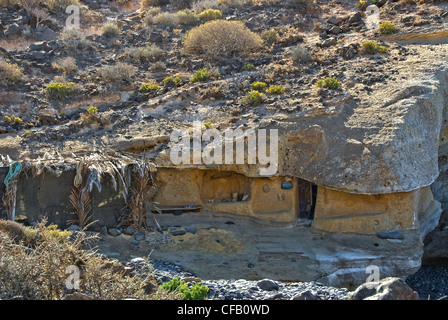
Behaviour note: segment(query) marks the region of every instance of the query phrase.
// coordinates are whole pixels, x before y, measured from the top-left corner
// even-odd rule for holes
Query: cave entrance
[[[316,202],[317,192],[317,185],[311,182],[298,178],[298,187],[299,209],[299,218],[310,219],[314,219],[314,214]]]

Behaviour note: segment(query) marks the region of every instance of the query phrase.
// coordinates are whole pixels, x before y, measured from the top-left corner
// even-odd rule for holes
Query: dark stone
[[[356,13],[350,16],[348,20],[349,23],[353,23],[362,21],[362,18],[360,12],[356,12]]]
[[[123,230],[123,234],[128,235],[133,235],[135,233],[135,229],[133,227],[129,226],[124,229]]]
[[[299,293],[300,294],[295,295],[290,299],[292,300],[321,300],[315,296],[308,290],[304,291]]]
[[[109,229],[108,230],[108,234],[115,237],[120,235],[121,233],[121,231],[119,229],[115,228],[111,228]]]
[[[178,236],[186,234],[186,231],[183,229],[176,229],[172,231],[171,230],[171,234],[174,236]]]
[[[145,240],[146,237],[145,232],[141,231],[140,232],[136,232],[134,235],[134,239],[138,241],[142,241]]]
[[[327,24],[328,23],[338,26],[343,23],[343,19],[339,17],[334,17],[334,16],[330,18],[327,20]]]
[[[188,226],[184,228],[186,232],[194,234],[198,231],[197,230],[194,226]]]
[[[268,279],[264,279],[259,281],[258,280],[257,286],[261,289],[267,291],[279,290],[279,285],[275,281]]]
[[[377,237],[381,238],[382,239],[400,239],[400,240],[404,239],[404,235],[401,233],[397,231],[392,231],[394,232],[381,232],[377,233]]]
[[[9,25],[5,32],[5,36],[8,37],[17,37],[21,35],[22,34],[22,30],[18,24],[14,23],[14,24]]]

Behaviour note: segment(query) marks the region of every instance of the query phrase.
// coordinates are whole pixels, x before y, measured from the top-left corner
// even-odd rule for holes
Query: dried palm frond
[[[77,215],[75,219],[68,220],[68,224],[78,224],[79,228],[83,229],[87,227],[93,215],[89,215],[90,211],[92,210],[90,193],[85,189],[78,190],[75,186],[72,190],[70,197],[70,201],[73,206],[75,210],[74,214]]]
[[[7,188],[2,200],[4,209],[6,211],[6,215],[8,220],[14,221],[15,217],[16,201],[17,185],[17,181],[15,180],[13,181],[11,181],[11,182]]]
[[[133,182],[134,187],[131,190],[131,195],[127,202],[125,208],[127,211],[123,217],[119,225],[129,225],[138,230],[141,230],[147,228],[147,221],[148,207],[148,203],[150,203],[153,187],[153,180],[151,174],[151,164],[144,162],[136,165],[134,169]],[[156,220],[155,221],[158,228],[161,229]]]

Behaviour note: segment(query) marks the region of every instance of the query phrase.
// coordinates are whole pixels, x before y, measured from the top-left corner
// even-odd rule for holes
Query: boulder
[[[17,37],[21,35],[22,33],[22,29],[18,24],[14,23],[14,24],[9,25],[5,32],[5,36],[8,37]]]
[[[268,279],[262,279],[264,280],[260,280],[257,284],[258,287],[263,290],[268,291],[278,290],[279,288],[279,287],[278,283],[272,280]]]
[[[419,300],[418,292],[416,292],[401,278],[390,277],[381,280],[378,282],[373,282],[365,283],[360,286],[354,291],[348,295],[347,300]]]

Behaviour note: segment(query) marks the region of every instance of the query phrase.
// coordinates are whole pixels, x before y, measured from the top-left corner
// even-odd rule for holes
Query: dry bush
[[[70,74],[75,73],[78,69],[76,62],[76,59],[75,59],[71,57],[66,57],[58,60],[52,63],[52,67],[56,69],[61,71],[66,74]]]
[[[219,4],[224,7],[240,7],[242,6],[251,4],[254,1],[250,0],[218,0]]]
[[[294,9],[298,9],[301,12],[305,12],[311,8],[312,8],[314,4],[314,0],[289,0],[285,1],[281,0],[280,2],[283,6],[286,3],[287,6]]]
[[[150,7],[146,9],[146,13],[144,19],[144,23],[147,27],[148,26],[155,24],[154,19],[154,17],[161,13],[161,8],[159,7]]]
[[[178,15],[179,24],[189,26],[197,24],[199,20],[199,18],[194,11],[190,10],[182,10],[184,11],[180,11],[176,14]]]
[[[262,46],[262,40],[259,36],[248,29],[243,23],[237,21],[215,20],[203,24],[194,28],[185,36],[184,45],[187,51],[203,54],[205,59],[212,60],[218,60],[221,58],[231,58],[235,56],[245,56],[254,51]]]
[[[103,299],[123,299],[127,298],[142,299],[150,299],[150,293],[144,290],[149,287],[154,287],[155,282],[151,276],[150,270],[132,273],[126,271],[121,263],[109,261],[96,253],[92,245],[97,237],[88,237],[85,233],[79,232],[72,234],[67,231],[61,231],[55,226],[45,226],[45,220],[36,228],[22,227],[17,225],[13,226],[14,222],[9,222],[5,227],[4,223],[0,224],[0,288],[0,299],[29,299],[36,300],[61,299],[67,294],[73,292],[73,289],[67,289],[67,281],[72,272],[67,272],[68,267],[78,267],[80,272],[79,285],[79,292]],[[18,238],[11,230],[24,230],[33,236],[33,244],[27,243]]]
[[[81,54],[83,50],[95,50],[96,48],[95,43],[91,41],[86,39],[85,35],[81,32],[75,29],[64,28],[59,35],[59,39],[63,41],[65,51],[70,55],[75,54]]]
[[[152,44],[144,47],[134,47],[126,48],[125,53],[127,55],[136,62],[141,62],[146,60],[151,61],[155,61],[159,59],[163,56],[164,52],[163,50],[156,45]]]
[[[102,77],[104,81],[111,82],[128,81],[134,75],[137,70],[137,68],[133,65],[121,62],[118,62],[114,65],[101,67],[98,71],[100,76]]]
[[[145,10],[151,7],[155,7],[159,6],[166,5],[169,3],[169,0],[141,0],[141,1],[140,5],[141,9]]]
[[[153,23],[164,26],[168,26],[173,27],[177,26],[179,23],[179,19],[177,14],[173,13],[166,12],[162,12],[153,17],[152,22],[153,20]]]
[[[295,63],[302,64],[310,63],[313,60],[312,55],[308,49],[300,45],[296,45],[298,46],[293,47],[290,52],[291,58]]]
[[[219,7],[219,1],[217,0],[197,0],[199,1],[195,1],[192,5],[192,9],[195,13],[199,13],[202,12],[207,9],[218,9]]]
[[[8,86],[16,84],[20,81],[21,81],[23,77],[21,69],[15,64],[11,63],[8,62],[0,58],[0,86]]]
[[[79,0],[45,0],[46,5],[51,9],[53,10],[64,11],[65,13],[66,8],[71,5],[77,6],[81,8],[81,4],[80,4]]]
[[[178,9],[185,9],[190,8],[191,2],[191,0],[169,0],[170,5]]]

